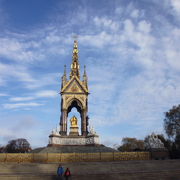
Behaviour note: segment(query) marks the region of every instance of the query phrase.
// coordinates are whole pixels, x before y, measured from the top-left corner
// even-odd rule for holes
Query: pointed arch
[[[80,100],[76,98],[72,98],[67,104],[67,113],[69,113],[74,106],[81,115],[83,109],[83,105]]]

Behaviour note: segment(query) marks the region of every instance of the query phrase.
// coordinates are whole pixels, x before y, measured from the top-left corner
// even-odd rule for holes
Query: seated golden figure
[[[77,127],[78,126],[77,123],[78,120],[77,119],[75,116],[73,116],[70,121],[71,123],[71,127]]]
[[[78,121],[77,123],[78,119],[74,116],[70,119],[71,124],[70,131],[69,135],[72,136],[79,136],[79,135],[78,128],[79,130],[78,125]]]

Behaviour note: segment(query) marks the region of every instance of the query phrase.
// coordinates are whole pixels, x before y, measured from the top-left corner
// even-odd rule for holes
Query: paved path
[[[65,168],[68,167],[70,168],[72,175],[72,180],[101,180],[105,179],[120,180],[147,180],[180,180],[180,160],[150,160],[148,161],[130,161],[108,162],[88,162],[66,163],[61,163]],[[50,164],[30,163],[26,164],[6,163],[0,163],[0,180],[26,180],[24,179],[31,180],[49,180],[56,179],[56,171],[58,164]]]

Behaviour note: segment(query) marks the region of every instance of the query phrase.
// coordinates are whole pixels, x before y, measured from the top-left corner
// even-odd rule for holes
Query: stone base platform
[[[33,153],[88,153],[105,152],[116,152],[118,151],[112,148],[108,147],[107,147],[103,145],[79,145],[81,146],[77,145],[68,145],[64,146],[58,145],[49,145],[46,147],[38,148],[31,151]]]
[[[75,135],[71,135],[67,136],[57,135],[51,134],[49,137],[49,146],[58,145],[62,145],[60,146],[66,145],[64,146],[69,145],[95,145],[99,144],[99,136],[97,135],[80,136]]]

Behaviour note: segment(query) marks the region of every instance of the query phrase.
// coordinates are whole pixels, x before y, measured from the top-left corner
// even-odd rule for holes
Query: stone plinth
[[[69,135],[72,136],[79,136],[79,134],[78,127],[70,127],[70,131]]]
[[[51,134],[49,137],[49,146],[58,145],[98,145],[99,143],[99,136],[97,135],[79,136],[73,136],[75,135],[71,136],[72,135],[67,136],[55,135]]]

